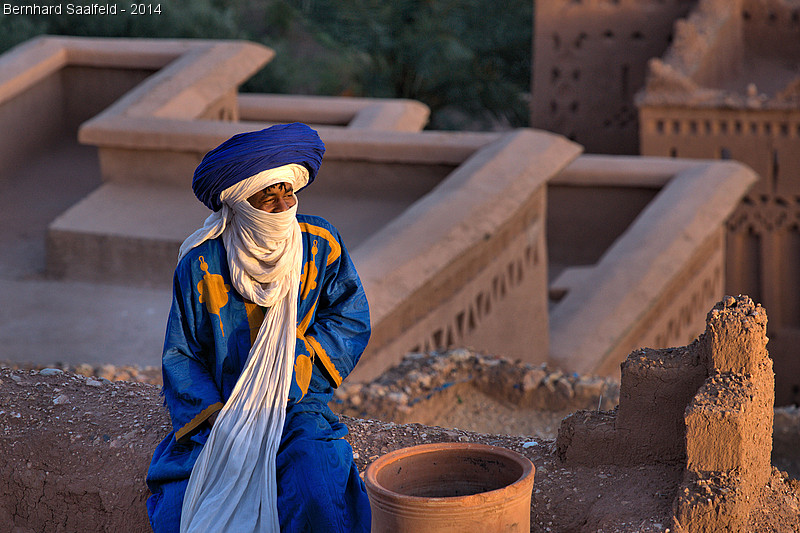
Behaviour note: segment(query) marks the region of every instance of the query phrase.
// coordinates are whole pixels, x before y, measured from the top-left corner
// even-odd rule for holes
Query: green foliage
[[[356,78],[366,61],[365,54],[344,45],[323,34],[311,32],[302,13],[286,0],[273,0],[266,4],[252,2],[243,12],[246,17],[242,20],[250,39],[272,47],[276,52],[276,56],[266,67],[242,87],[242,91],[305,94],[344,95],[363,94]]]
[[[289,32],[297,18],[297,11],[284,0],[276,0],[269,3],[266,9],[264,20],[265,20],[265,29],[273,33],[278,36],[285,37]]]
[[[196,38],[243,38],[275,48],[277,57],[242,88],[251,91],[412,98],[426,103],[432,110],[431,127],[442,129],[486,129],[500,124],[527,125],[528,110],[521,96],[529,91],[532,20],[531,0],[391,0],[169,0],[160,3],[161,13],[145,15],[20,15],[0,17],[0,52],[41,33],[60,35]],[[119,8],[129,9],[130,4],[117,2]]]
[[[250,79],[240,88],[244,92],[255,92],[330,95],[363,95],[357,80],[358,68],[365,60],[349,51],[338,53],[316,46],[307,47],[305,51],[293,46],[292,41],[264,39],[264,43],[275,50],[276,56],[265,68]]]
[[[12,46],[39,34],[107,37],[154,37],[227,39],[244,37],[237,27],[235,9],[222,5],[226,3],[213,0],[169,0],[144,5],[159,6],[161,12],[137,15],[130,13],[130,2],[116,2],[118,15],[68,15],[63,3],[61,15],[52,14],[42,15],[12,15],[0,17],[0,53]],[[90,4],[75,3],[82,6]],[[127,10],[122,14],[121,9]]]
[[[43,23],[33,20],[27,18],[6,16],[0,17],[0,52],[3,52],[17,44],[32,38],[46,32],[46,27]]]
[[[528,0],[510,0],[502,3],[489,0],[398,0],[391,2],[373,0],[293,0],[292,4],[307,17],[311,26],[319,32],[320,37],[366,54],[368,60],[357,76],[365,95],[417,98],[432,107],[434,127],[465,126],[488,127],[494,120],[521,126],[527,122],[527,109],[521,95],[529,89],[532,21],[532,2]]]

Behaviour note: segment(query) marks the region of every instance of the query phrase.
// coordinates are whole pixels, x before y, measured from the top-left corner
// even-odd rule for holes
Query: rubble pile
[[[417,353],[408,354],[401,362],[370,383],[344,383],[335,393],[331,408],[349,416],[374,418],[401,423],[416,422],[434,410],[441,411],[451,405],[457,408],[460,397],[466,397],[475,391],[512,408],[529,411],[572,411],[583,408],[609,409],[618,403],[619,383],[614,379],[568,374],[548,368],[546,364],[534,365],[460,348],[445,352]]]

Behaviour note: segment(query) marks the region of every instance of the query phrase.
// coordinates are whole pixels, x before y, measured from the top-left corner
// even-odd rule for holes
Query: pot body
[[[484,533],[529,532],[531,496],[534,477],[534,467],[527,458],[504,448],[472,443],[440,443],[417,446],[394,451],[379,458],[368,467],[364,477],[372,511],[372,533],[396,533],[479,532]]]

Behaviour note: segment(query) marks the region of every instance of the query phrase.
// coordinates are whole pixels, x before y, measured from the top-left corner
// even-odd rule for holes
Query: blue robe
[[[364,486],[353,463],[352,448],[343,438],[348,430],[328,407],[333,391],[352,370],[366,346],[370,333],[368,305],[360,280],[336,229],[322,218],[298,214],[303,244],[303,268],[298,300],[296,356],[284,428],[276,460],[279,517],[282,532],[324,531],[329,532],[369,531],[371,516]],[[264,309],[242,298],[232,285],[222,238],[206,241],[183,257],[176,269],[173,285],[173,303],[168,320],[163,356],[163,392],[174,429],[156,448],[146,480],[153,495],[147,501],[149,517],[155,533],[178,531],[183,497],[191,470],[211,431],[206,419],[223,407],[245,365],[252,344],[264,317]]]

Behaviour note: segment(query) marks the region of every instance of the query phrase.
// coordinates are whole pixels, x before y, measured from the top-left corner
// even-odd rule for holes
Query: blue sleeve
[[[173,300],[168,320],[162,359],[163,391],[177,441],[193,434],[209,417],[223,407],[223,399],[212,373],[214,357],[213,339],[209,332],[209,317],[196,297],[194,289],[196,283],[188,261],[182,261],[175,273],[173,284]]]
[[[312,351],[316,365],[321,368],[333,387],[338,387],[355,366],[366,346],[371,332],[367,299],[356,270],[338,234],[334,233],[340,247],[341,253],[337,259],[325,267],[322,283],[314,319],[305,331],[303,344]]]

